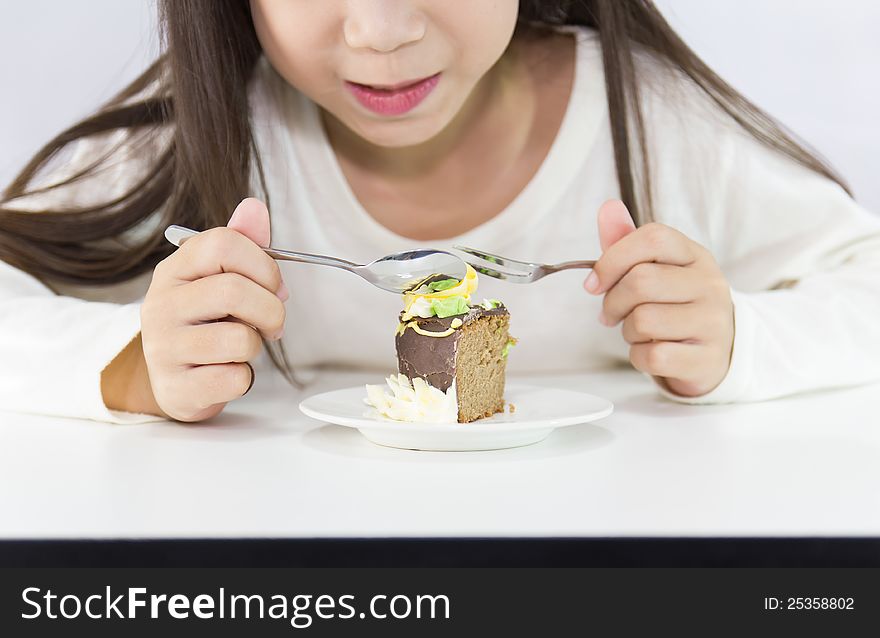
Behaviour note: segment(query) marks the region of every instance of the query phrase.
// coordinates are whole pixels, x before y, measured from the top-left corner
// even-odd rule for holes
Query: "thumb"
[[[600,244],[603,252],[622,238],[635,230],[635,226],[630,214],[623,202],[619,200],[607,200],[600,208],[597,215]]]
[[[262,247],[268,247],[270,243],[270,221],[267,207],[263,202],[255,198],[246,198],[236,207],[226,227],[235,229]]]

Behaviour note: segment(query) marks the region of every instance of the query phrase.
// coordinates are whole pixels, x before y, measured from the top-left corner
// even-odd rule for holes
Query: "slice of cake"
[[[510,313],[502,303],[496,300],[485,300],[480,304],[471,303],[471,298],[477,287],[477,274],[469,265],[465,279],[459,280],[437,275],[425,279],[404,295],[404,309],[400,314],[395,338],[399,374],[387,379],[392,394],[386,394],[381,386],[367,386],[367,403],[377,408],[382,415],[398,420],[435,422],[454,421],[466,423],[503,411],[506,361],[509,349],[516,341],[509,334]]]

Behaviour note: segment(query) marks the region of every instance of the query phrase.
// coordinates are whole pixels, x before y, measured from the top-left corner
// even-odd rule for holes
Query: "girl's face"
[[[281,76],[367,142],[386,147],[412,146],[430,140],[451,122],[483,76],[498,61],[511,40],[518,13],[518,0],[250,0],[256,32],[268,59]]]

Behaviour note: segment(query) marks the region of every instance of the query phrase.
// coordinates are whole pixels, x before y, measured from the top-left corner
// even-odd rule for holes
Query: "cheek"
[[[442,23],[444,29],[455,42],[456,49],[461,52],[461,64],[471,72],[482,75],[500,58],[509,44],[516,25],[518,14],[518,0],[470,0],[467,4],[467,9],[462,9],[462,5],[457,2],[444,2],[437,20]]]
[[[257,37],[267,58],[274,68],[290,83],[309,93],[309,87],[319,87],[332,77],[333,69],[328,67],[328,51],[332,51],[334,39],[338,34],[340,18],[333,10],[335,2],[305,2],[301,0],[251,0],[251,8]]]

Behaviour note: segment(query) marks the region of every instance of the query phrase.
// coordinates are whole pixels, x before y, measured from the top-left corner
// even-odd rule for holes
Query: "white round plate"
[[[505,402],[516,406],[513,414],[507,411],[469,423],[420,423],[396,421],[383,417],[372,407],[362,401],[367,394],[363,385],[319,394],[303,400],[299,406],[301,411],[308,416],[325,422],[358,429],[368,440],[380,445],[406,449],[440,451],[469,451],[499,449],[529,445],[544,440],[555,428],[589,422],[608,416],[613,410],[612,402],[583,392],[528,385],[508,384],[505,390]]]

